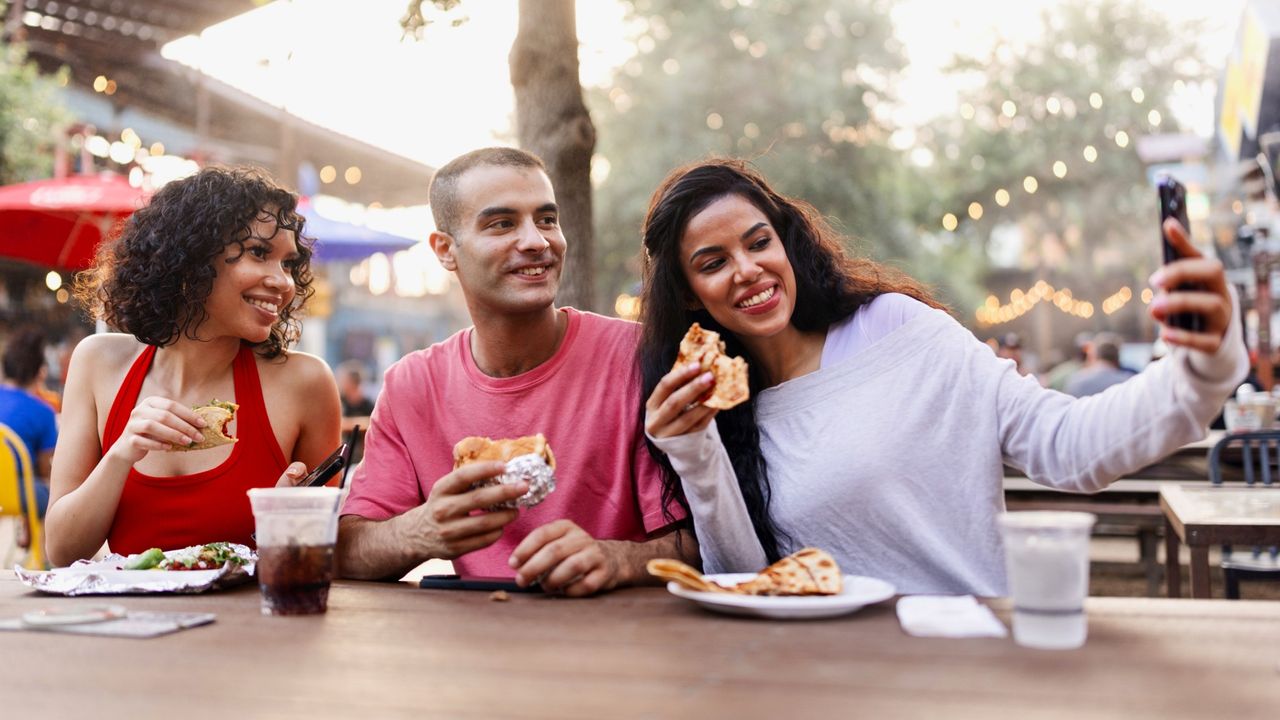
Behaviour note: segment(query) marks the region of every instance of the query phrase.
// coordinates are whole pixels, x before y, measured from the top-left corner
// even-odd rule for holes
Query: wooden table
[[[588,600],[513,595],[509,602],[490,602],[486,593],[419,590],[406,585],[341,582],[333,587],[328,615],[296,618],[262,617],[254,586],[206,595],[122,598],[129,609],[215,611],[216,623],[160,638],[133,640],[25,632],[0,632],[0,707],[5,718],[325,718],[329,717],[598,718],[908,717],[983,718],[1273,718],[1280,703],[1280,603],[1101,598],[1088,600],[1090,639],[1082,650],[1059,652],[1020,648],[1009,639],[914,639],[901,631],[890,602],[840,618],[802,622],[764,621],[713,615],[656,588],[623,590]],[[38,608],[98,603],[103,599],[35,596],[6,572],[0,574],[0,618]],[[1008,620],[1007,603],[995,600],[999,616]]]
[[[1209,547],[1216,545],[1280,545],[1280,488],[1213,486],[1203,483],[1195,486],[1171,484],[1163,485],[1160,490],[1160,503],[1166,522],[1166,579],[1168,596],[1173,598],[1181,595],[1181,581],[1179,560],[1180,544],[1185,543],[1190,549],[1190,583],[1192,598],[1211,598],[1208,558]]]

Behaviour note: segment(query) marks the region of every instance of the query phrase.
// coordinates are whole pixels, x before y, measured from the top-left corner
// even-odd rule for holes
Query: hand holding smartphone
[[[351,451],[351,443],[343,443],[339,448],[318,465],[306,476],[294,486],[299,487],[315,487],[324,485],[335,475],[344,468],[349,460]]]
[[[1156,179],[1160,208],[1160,230],[1163,261],[1166,265],[1181,258],[1176,248],[1170,243],[1163,226],[1166,219],[1175,218],[1189,234],[1189,224],[1186,209],[1186,190],[1176,179],[1168,175],[1161,175]],[[1194,313],[1177,313],[1168,316],[1165,323],[1172,327],[1193,332],[1205,332],[1204,316]],[[1177,287],[1178,291],[1203,289],[1194,284],[1184,284]]]

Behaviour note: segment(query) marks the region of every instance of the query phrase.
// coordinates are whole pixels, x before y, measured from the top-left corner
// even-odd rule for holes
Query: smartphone
[[[1190,230],[1186,209],[1186,192],[1182,184],[1169,175],[1159,175],[1156,181],[1160,207],[1160,232],[1162,248],[1163,263],[1168,264],[1182,257],[1169,242],[1163,228],[1164,222],[1169,218],[1175,218],[1189,234]],[[1195,313],[1179,313],[1168,316],[1165,323],[1172,327],[1194,332],[1203,332],[1205,325],[1203,316]],[[1201,289],[1196,284],[1178,285],[1177,290],[1194,290]]]
[[[519,587],[513,578],[448,575],[427,575],[420,579],[419,588],[438,589],[491,591],[502,590],[509,592],[528,593],[539,593],[543,591],[537,582],[527,587]]]
[[[313,487],[325,485],[335,475],[344,469],[349,461],[351,450],[351,443],[343,443],[340,447],[314,468],[311,472],[294,486],[299,487]]]

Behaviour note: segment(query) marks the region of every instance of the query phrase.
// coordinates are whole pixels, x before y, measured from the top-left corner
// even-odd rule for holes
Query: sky
[[[460,9],[429,26],[420,41],[402,40],[399,21],[408,3],[404,0],[280,0],[166,46],[165,56],[192,66],[308,120],[435,167],[476,146],[511,143],[513,102],[506,57],[517,30],[515,0],[464,0]],[[999,37],[1019,38],[1038,31],[1041,10],[1064,0],[899,0],[890,14],[910,63],[896,89],[904,105],[894,119],[905,126],[922,124],[938,114],[956,111],[958,87],[940,71],[956,51],[977,52]],[[607,85],[613,70],[632,56],[638,28],[625,22],[626,8],[617,0],[578,0],[581,79],[586,86]],[[1175,19],[1206,19],[1206,60],[1219,68],[1224,61],[1246,0],[1144,0],[1153,10]],[[1212,133],[1212,87],[1181,99],[1183,117],[1198,133]],[[455,28],[449,20],[461,15],[468,20]],[[720,0],[747,5],[756,0]]]

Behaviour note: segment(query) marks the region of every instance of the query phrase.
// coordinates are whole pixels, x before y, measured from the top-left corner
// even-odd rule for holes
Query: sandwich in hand
[[[730,357],[725,354],[725,346],[718,333],[703,329],[696,321],[690,328],[680,343],[677,361],[677,368],[695,362],[699,363],[703,371],[712,371],[715,385],[710,394],[699,402],[704,406],[722,410],[731,408],[749,399],[748,368],[743,357]]]
[[[487,437],[472,436],[464,438],[455,444],[453,451],[455,469],[472,462],[489,461],[500,461],[507,462],[519,456],[531,454],[542,458],[551,469],[555,469],[555,458],[544,436],[539,434],[511,439],[492,440]]]
[[[192,442],[186,445],[175,445],[171,447],[175,451],[187,451],[200,450],[234,443],[239,440],[226,434],[226,425],[232,421],[238,408],[238,404],[214,399],[208,404],[194,407],[193,411],[206,422],[206,427],[199,429],[204,439],[199,442]]]
[[[523,480],[529,484],[529,490],[521,497],[496,506],[502,508],[531,507],[541,502],[555,487],[554,469],[556,464],[554,456],[544,436],[539,434],[510,439],[493,440],[487,437],[470,436],[462,439],[453,447],[454,469],[471,463],[486,461],[501,461],[506,463],[506,471],[501,475],[476,483],[473,488],[497,484],[509,484]]]

